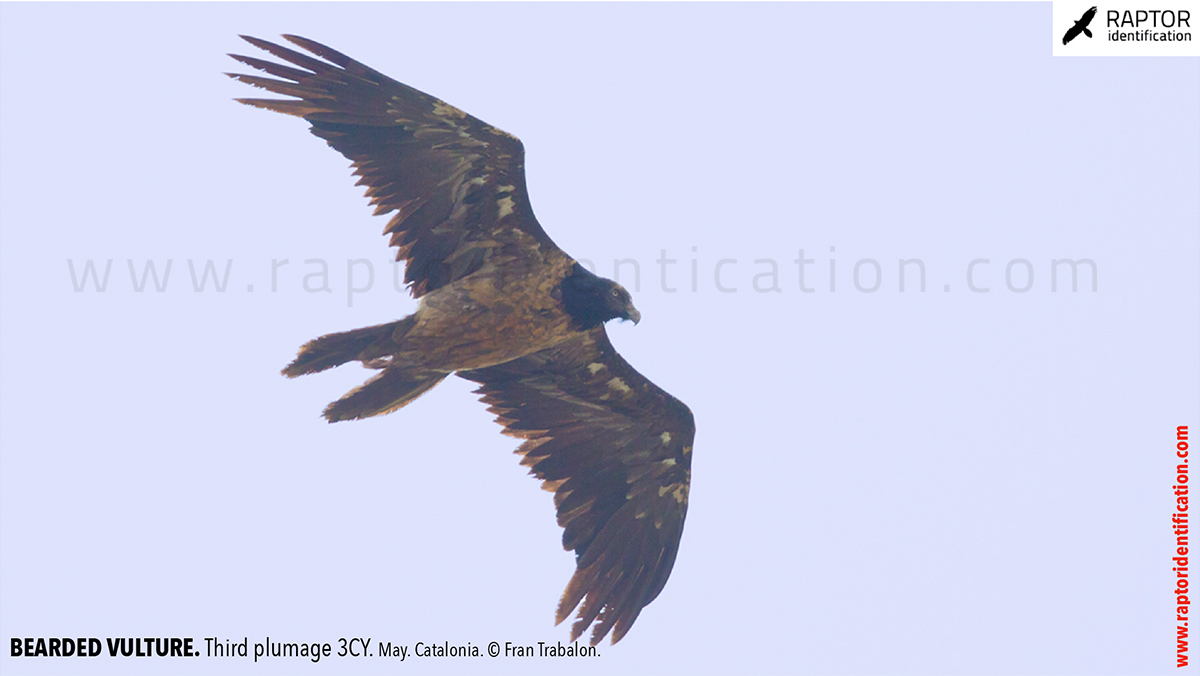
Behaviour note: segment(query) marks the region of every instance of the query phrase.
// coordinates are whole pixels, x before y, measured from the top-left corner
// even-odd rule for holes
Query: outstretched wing
[[[534,218],[526,193],[523,146],[518,139],[438,99],[396,81],[336,51],[308,39],[285,34],[286,39],[321,58],[315,58],[260,39],[243,36],[245,40],[295,67],[235,54],[232,58],[275,77],[228,74],[235,79],[293,99],[237,99],[242,103],[304,118],[313,132],[350,160],[377,214],[395,213],[384,231],[399,250],[396,260],[406,260],[405,278],[415,298],[477,270],[496,252],[509,247],[540,247],[543,251],[555,246]]]
[[[498,366],[458,374],[482,385],[478,391],[508,435],[527,440],[516,451],[546,489],[554,492],[559,525],[563,527],[563,548],[576,552],[577,568],[559,604],[556,621],[561,622],[579,605],[578,618],[571,630],[572,641],[595,621],[590,644],[597,645],[611,629],[614,644],[625,635],[641,611],[661,592],[674,564],[687,509],[694,424],[690,409],[633,369],[614,349],[602,326],[566,343]]]

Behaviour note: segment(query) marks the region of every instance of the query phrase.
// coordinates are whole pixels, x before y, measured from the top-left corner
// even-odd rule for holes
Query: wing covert
[[[526,191],[523,146],[518,139],[434,97],[392,79],[322,44],[294,35],[283,36],[320,59],[253,37],[241,37],[291,66],[237,54],[230,57],[274,77],[228,74],[235,79],[293,99],[237,99],[242,103],[304,118],[312,125],[311,131],[349,159],[377,215],[395,212],[384,231],[398,250],[397,259],[406,261],[405,279],[415,298],[477,270],[497,251],[523,247],[548,249],[554,245],[533,216]]]
[[[611,629],[614,643],[623,637],[641,612],[662,590],[673,566],[687,510],[694,423],[690,409],[633,369],[613,348],[602,326],[558,346],[497,366],[458,374],[482,385],[477,391],[509,435],[526,440],[516,451],[546,489],[553,492],[564,548],[576,552],[577,568],[560,601],[556,621],[561,622],[579,605],[578,618],[571,630],[573,641],[595,621],[590,644],[597,645]]]

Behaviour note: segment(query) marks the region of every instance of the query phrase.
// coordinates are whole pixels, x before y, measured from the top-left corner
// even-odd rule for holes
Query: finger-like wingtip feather
[[[301,99],[327,99],[331,98],[323,88],[303,85],[297,83],[256,76],[226,73],[236,80],[274,93]]]
[[[304,49],[324,59],[345,69],[350,70],[354,67],[366,69],[362,64],[334,49],[310,39],[291,34],[283,34],[283,38]]]
[[[240,63],[241,63],[271,75],[296,82],[312,76],[312,73],[305,71],[274,63],[274,62],[238,54],[231,53],[227,55]]]
[[[279,58],[316,73],[326,73],[336,70],[334,66],[296,51],[265,40],[241,34],[242,38],[251,44]]]
[[[349,57],[344,54],[321,43],[296,35],[284,34],[283,37],[294,44],[340,67],[348,73],[357,77],[364,77],[371,79],[383,76],[379,72]]]
[[[234,100],[240,103],[293,116],[302,117],[318,112],[321,110],[303,101],[275,100],[270,99],[236,98]]]

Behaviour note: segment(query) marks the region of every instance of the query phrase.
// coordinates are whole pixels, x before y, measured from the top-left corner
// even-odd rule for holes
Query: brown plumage
[[[603,324],[610,319],[640,320],[627,291],[612,281],[595,276],[554,245],[534,217],[525,187],[523,146],[518,139],[439,100],[389,78],[321,44],[295,36],[283,37],[319,58],[252,37],[244,39],[290,65],[237,55],[232,58],[274,77],[231,74],[235,79],[293,99],[237,99],[250,105],[304,118],[314,133],[351,160],[377,214],[394,213],[384,231],[406,265],[405,279],[420,304],[417,312],[395,322],[323,336],[307,343],[283,373],[290,378],[357,361],[379,373],[325,409],[329,422],[380,415],[401,408],[454,373],[473,382],[506,434],[526,440],[518,449],[523,464],[553,493],[565,549],[576,552],[577,568],[557,608],[558,623],[579,609],[570,637],[574,641],[591,625],[593,646],[611,631],[614,644],[624,636],[641,612],[661,591],[674,564],[686,514],[694,424],[689,408],[636,372],[612,347]]]

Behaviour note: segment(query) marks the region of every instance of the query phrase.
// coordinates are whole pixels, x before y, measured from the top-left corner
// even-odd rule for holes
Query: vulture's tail
[[[393,353],[402,338],[415,323],[415,316],[411,315],[395,322],[322,336],[303,345],[294,361],[282,370],[282,374],[290,378],[321,371],[355,360],[367,362]]]
[[[389,366],[363,384],[328,406],[323,415],[331,422],[364,418],[389,413],[406,405],[441,382],[449,373],[410,367]]]

